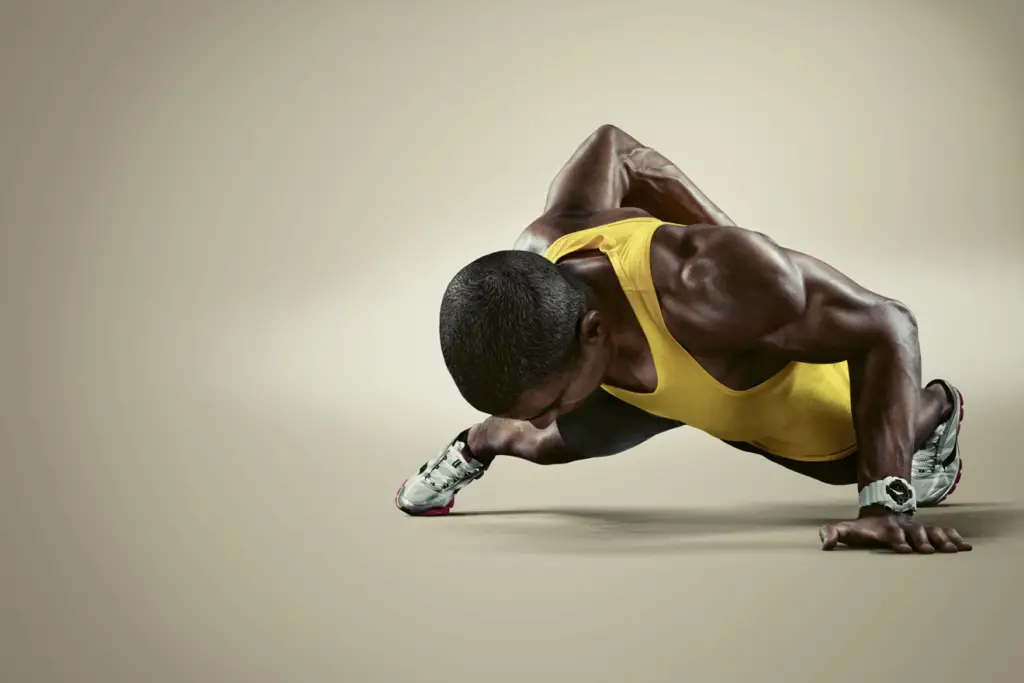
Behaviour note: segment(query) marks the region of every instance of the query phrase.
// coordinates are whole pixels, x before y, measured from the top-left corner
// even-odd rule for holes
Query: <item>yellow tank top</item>
[[[731,390],[714,379],[675,339],[666,327],[653,283],[650,261],[652,235],[664,222],[651,218],[633,218],[565,235],[554,242],[544,254],[552,263],[576,251],[598,249],[609,258],[624,292],[644,332],[652,354],[658,378],[656,390],[651,393],[638,393],[607,385],[602,388],[622,400],[652,414],[680,421],[722,440],[746,442],[779,457],[808,461],[838,460],[856,450],[847,362],[828,364],[789,363],[781,372],[749,390]]]

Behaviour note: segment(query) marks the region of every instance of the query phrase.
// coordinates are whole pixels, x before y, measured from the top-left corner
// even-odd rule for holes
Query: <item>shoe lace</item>
[[[939,467],[939,461],[938,444],[942,436],[943,430],[940,428],[930,436],[914,456],[912,464],[912,472],[914,476],[924,476],[934,474]]]
[[[472,469],[466,465],[462,458],[460,445],[456,442],[449,445],[428,467],[423,474],[423,482],[438,492],[442,492],[450,489],[464,481],[473,474]]]

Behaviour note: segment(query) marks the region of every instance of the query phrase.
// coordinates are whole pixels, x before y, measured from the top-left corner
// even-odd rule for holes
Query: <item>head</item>
[[[600,312],[589,305],[587,287],[538,254],[515,250],[490,253],[470,263],[456,274],[445,291],[440,309],[440,341],[445,362],[462,396],[475,408],[488,414],[533,422],[537,427],[546,427],[559,416],[578,407],[600,384],[611,356],[611,342]]]

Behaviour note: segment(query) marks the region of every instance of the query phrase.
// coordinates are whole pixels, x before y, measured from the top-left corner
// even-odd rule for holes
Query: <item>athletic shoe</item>
[[[953,406],[950,416],[946,421],[940,424],[913,457],[912,476],[912,484],[916,493],[919,507],[932,507],[939,504],[953,493],[960,481],[963,469],[958,440],[964,415],[962,393],[945,380],[934,380],[927,385],[940,384],[951,398]]]
[[[415,516],[432,516],[448,514],[453,506],[456,493],[483,475],[486,468],[471,456],[465,442],[466,435],[463,433],[449,444],[433,459],[425,463],[415,475],[406,480],[396,494],[395,501],[398,508],[407,514]]]

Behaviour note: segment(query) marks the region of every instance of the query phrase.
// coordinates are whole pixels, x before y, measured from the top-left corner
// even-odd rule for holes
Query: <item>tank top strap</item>
[[[644,217],[645,218],[631,218],[566,234],[554,241],[545,252],[544,256],[553,263],[573,253],[597,249],[608,255],[626,250],[632,254],[638,247],[642,250],[649,249],[650,239],[654,232],[663,222],[657,219]],[[647,247],[640,246],[637,242],[645,242]]]

